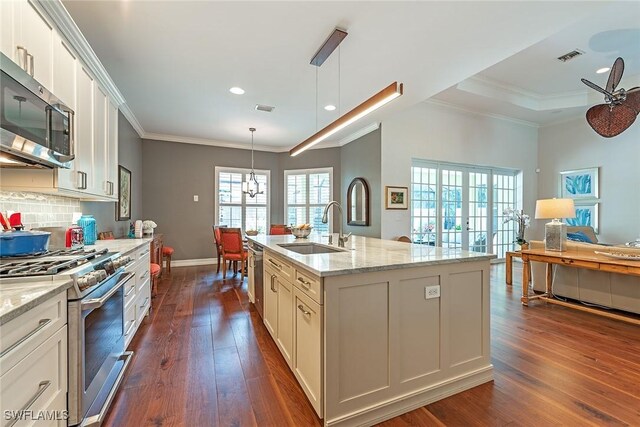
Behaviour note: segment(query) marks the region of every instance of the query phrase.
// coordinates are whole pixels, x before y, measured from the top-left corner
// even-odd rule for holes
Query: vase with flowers
[[[527,243],[525,236],[525,232],[526,228],[530,225],[530,217],[528,214],[524,214],[523,210],[519,210],[508,207],[503,212],[504,217],[503,224],[511,221],[515,222],[517,226],[516,240],[513,242],[517,244],[521,247],[526,247]]]

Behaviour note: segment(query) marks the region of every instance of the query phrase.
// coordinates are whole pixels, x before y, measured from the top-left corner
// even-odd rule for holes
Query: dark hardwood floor
[[[141,327],[130,347],[136,353],[106,420],[105,426],[315,426],[321,424],[255,311],[248,302],[245,284],[241,285],[238,278],[223,281],[213,267],[172,268],[172,276],[161,279],[152,314]],[[382,426],[537,426],[640,425],[640,327],[558,306],[539,302],[526,309],[520,305],[521,269],[514,267],[514,285],[512,289],[504,284],[504,264],[497,264],[491,269],[491,338],[495,380],[385,422]]]

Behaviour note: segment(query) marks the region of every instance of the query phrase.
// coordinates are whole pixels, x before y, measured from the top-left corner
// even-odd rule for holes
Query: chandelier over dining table
[[[254,132],[257,130],[253,127],[249,129],[251,133],[251,171],[247,181],[243,183],[243,193],[248,195],[251,198],[255,198],[256,195],[263,194],[264,191],[260,189],[260,185],[256,178],[254,170]]]

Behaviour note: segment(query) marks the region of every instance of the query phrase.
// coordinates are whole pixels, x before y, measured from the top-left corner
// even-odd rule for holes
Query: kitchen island
[[[494,255],[353,236],[343,248],[328,245],[328,238],[317,235],[302,239],[286,236],[255,236],[248,239],[264,248],[264,323],[318,415],[326,426],[371,425],[475,386],[492,380],[489,335],[489,264]]]

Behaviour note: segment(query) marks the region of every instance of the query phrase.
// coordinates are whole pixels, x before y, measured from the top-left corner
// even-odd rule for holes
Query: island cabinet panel
[[[489,350],[489,261],[437,263],[433,265],[324,277],[324,405],[324,425],[329,426],[371,425],[491,380],[492,372]],[[427,291],[434,288],[440,292],[430,296]]]
[[[335,342],[339,351],[339,358],[338,363],[340,379],[340,386],[338,399],[343,402],[388,388],[390,375],[389,370],[389,282],[381,282],[376,278],[371,282],[355,283],[354,285],[341,287],[338,291],[337,310],[337,322],[347,327],[341,327],[336,331],[337,335]]]
[[[279,277],[292,282],[294,281],[294,270],[291,264],[280,257],[274,255],[270,252],[265,252],[264,257],[264,265],[272,269],[274,273],[277,273]]]
[[[298,381],[319,417],[323,417],[322,398],[323,394],[322,379],[322,335],[323,315],[321,306],[296,287],[294,287],[294,337],[294,361],[293,371]]]
[[[433,351],[439,347],[441,340],[440,318],[441,314],[441,298],[425,299],[425,286],[440,286],[440,276],[432,277],[406,279],[399,282],[398,299],[397,303],[402,309],[398,310],[399,352],[399,379],[402,383],[418,380],[426,376],[437,374],[441,367],[441,356],[440,351]]]
[[[293,340],[293,286],[289,283],[276,277],[277,301],[278,308],[277,313],[277,337],[276,342],[288,365],[292,368]]]
[[[264,293],[263,298],[264,302],[263,313],[263,321],[267,329],[275,341],[277,338],[278,314],[278,299],[276,278],[278,277],[275,272],[265,267],[264,270]]]
[[[484,300],[483,288],[477,284],[482,283],[482,271],[472,271],[450,275],[447,292],[450,293],[448,318],[449,330],[449,367],[455,367],[481,358],[489,351],[483,347],[484,341],[483,327],[484,307],[480,302]]]

